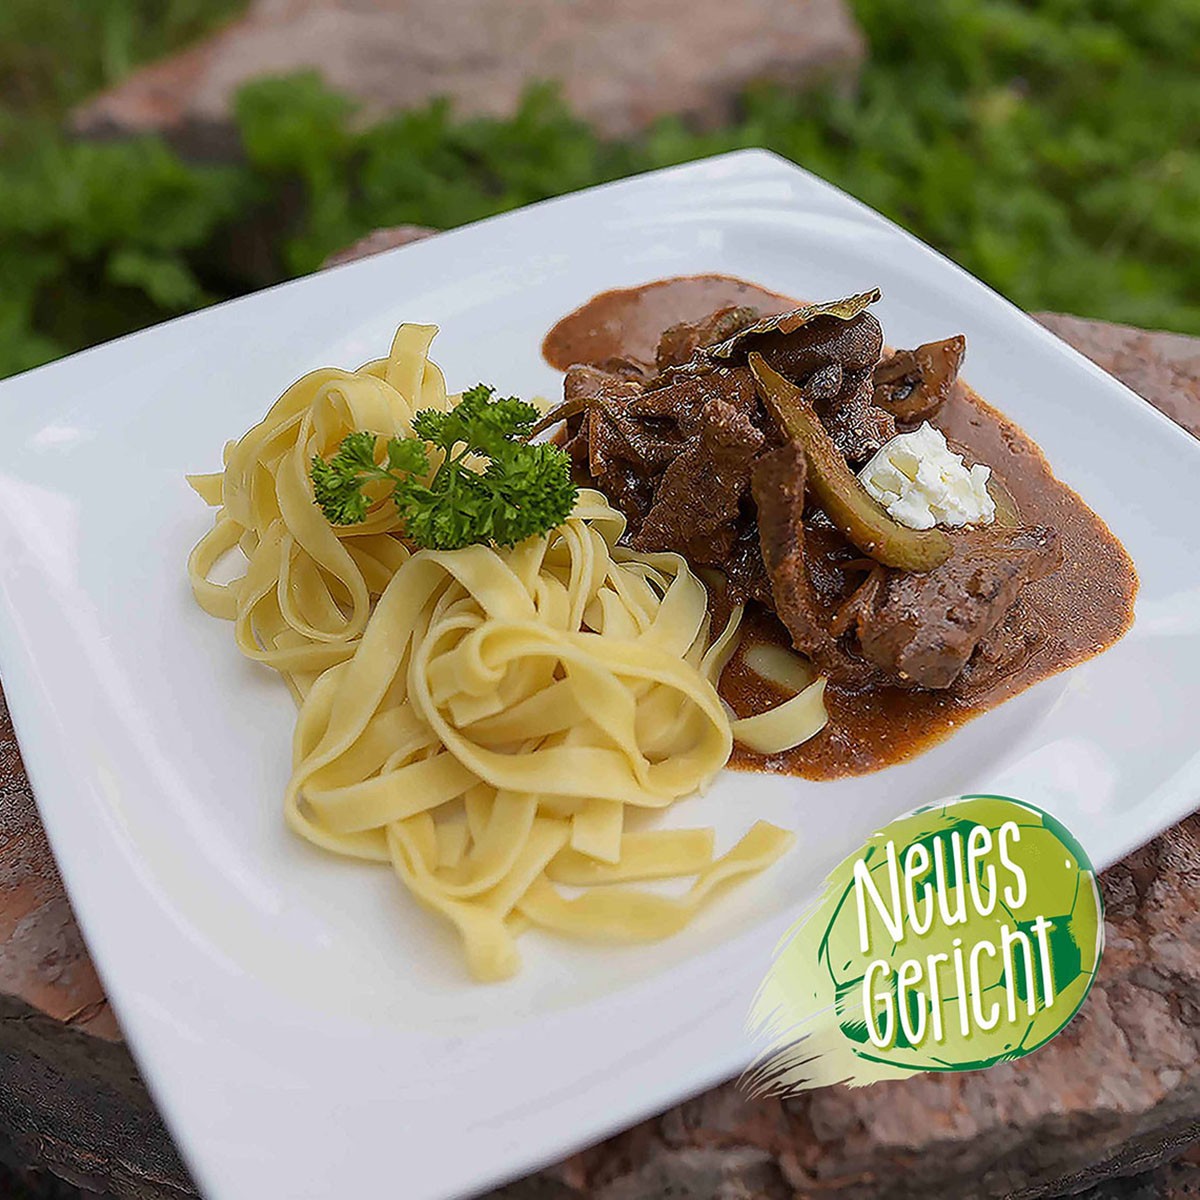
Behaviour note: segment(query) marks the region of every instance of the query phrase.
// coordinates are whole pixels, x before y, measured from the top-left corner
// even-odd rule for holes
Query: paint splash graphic
[[[838,1082],[856,1087],[924,1072],[974,1070],[1027,1055],[1061,1031],[1082,1004],[1095,977],[1103,947],[1103,911],[1094,869],[1081,845],[1057,820],[1029,803],[998,796],[965,796],[915,811],[887,825],[829,875],[820,896],[786,934],[751,1008],[747,1028],[759,1051],[740,1083],[752,1096],[788,1095]]]

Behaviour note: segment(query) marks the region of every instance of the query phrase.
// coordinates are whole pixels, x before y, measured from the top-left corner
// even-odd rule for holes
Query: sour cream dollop
[[[858,477],[869,494],[899,523],[915,530],[926,530],[938,525],[953,528],[991,523],[995,516],[995,504],[986,486],[992,468],[982,464],[966,467],[962,456],[951,451],[942,432],[925,422],[915,430],[895,436],[884,445],[861,470]]]

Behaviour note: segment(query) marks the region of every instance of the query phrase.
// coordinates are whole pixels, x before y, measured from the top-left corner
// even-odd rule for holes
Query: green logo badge
[[[1093,866],[1077,840],[1052,816],[1027,803],[999,796],[968,796],[918,810],[888,825],[830,874],[820,901],[787,933],[751,1011],[750,1030],[765,1048],[742,1080],[753,1094],[784,1094],[837,1082],[861,1084],[933,1070],[975,1070],[1028,1054],[1062,1030],[1083,1002],[1095,977],[1104,943],[1102,906]]]

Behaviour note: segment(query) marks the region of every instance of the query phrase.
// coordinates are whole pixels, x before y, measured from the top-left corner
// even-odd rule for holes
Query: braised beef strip
[[[806,467],[804,453],[792,442],[762,455],[755,464],[752,479],[761,549],[770,581],[772,605],[789,632],[796,648],[808,656],[822,673],[837,682],[859,687],[885,681],[884,672],[851,652],[833,630],[833,621],[849,584],[844,564],[860,561],[860,557],[833,528],[806,530],[804,523]]]
[[[883,569],[873,574],[853,598],[853,626],[862,655],[901,683],[931,689],[953,686],[980,643],[1011,611],[1024,585],[1057,569],[1061,562],[1056,531],[1043,525],[1012,530],[981,529],[961,532],[953,540],[953,555],[944,565],[924,574]]]

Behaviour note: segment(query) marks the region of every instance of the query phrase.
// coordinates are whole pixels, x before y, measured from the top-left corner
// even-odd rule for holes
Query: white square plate
[[[201,312],[0,383],[0,667],[44,822],[92,952],[141,1066],[199,1184],[212,1200],[304,1199],[390,1193],[410,1200],[463,1195],[532,1169],[736,1071],[750,1053],[741,1025],[776,940],[830,867],[888,819],[920,803],[967,790],[1009,793],[1045,805],[1078,834],[1098,864],[1108,864],[1192,810],[1200,787],[1194,716],[1200,706],[1200,556],[1188,488],[1200,469],[1200,447],[1168,420],[960,269],[834,188],[764,152],[744,152],[573,195]],[[223,442],[247,429],[302,371],[377,357],[401,320],[439,322],[434,353],[455,389],[485,378],[509,393],[556,395],[560,379],[539,357],[540,338],[556,318],[598,291],[670,274],[725,271],[792,294],[824,298],[882,286],[879,314],[893,345],[966,332],[970,382],[1038,440],[1059,475],[1108,521],[1142,576],[1135,628],[1111,651],[1022,695],[907,765],[835,784],[727,772],[705,797],[678,805],[676,821],[713,824],[726,845],[760,816],[799,831],[799,847],[774,869],[721,899],[681,936],[651,947],[597,949],[527,936],[524,971],[503,986],[468,983],[452,934],[411,902],[389,872],[319,854],[287,833],[280,814],[295,710],[275,676],[238,658],[229,626],[203,615],[188,594],[183,559],[211,518],[182,476],[218,466]]]

